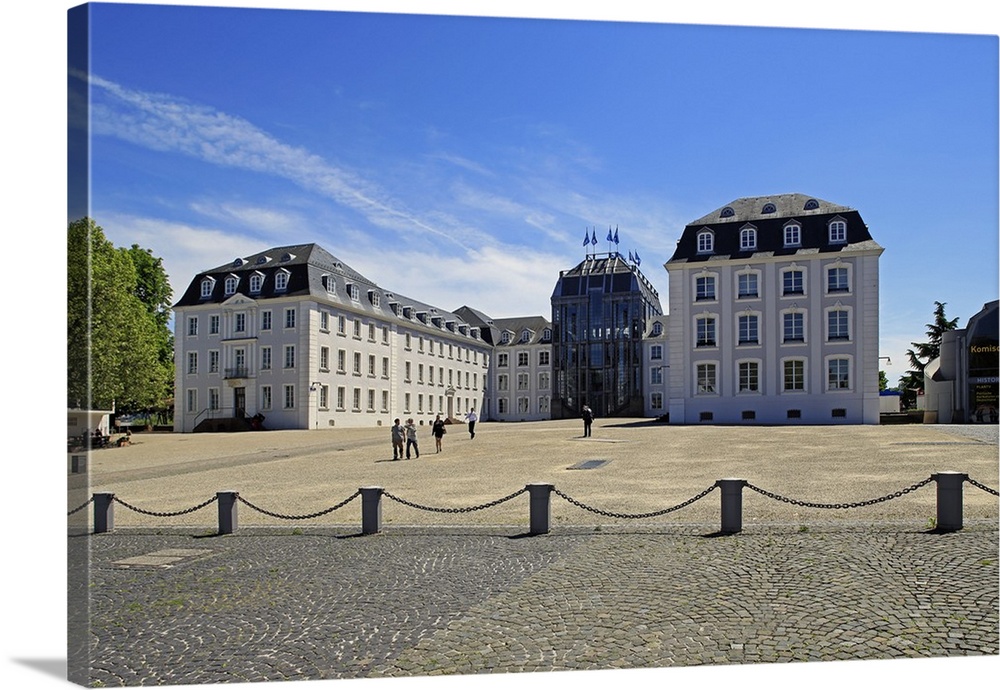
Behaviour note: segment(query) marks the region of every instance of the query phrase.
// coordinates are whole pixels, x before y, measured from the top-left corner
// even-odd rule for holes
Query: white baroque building
[[[687,225],[671,258],[664,264],[669,278],[669,417],[671,424],[785,424],[878,423],[879,257],[884,249],[874,241],[857,210],[800,194],[740,198]]]
[[[175,308],[175,431],[246,429],[254,415],[263,415],[266,429],[309,429],[334,426],[390,426],[395,417],[429,423],[438,414],[454,417],[469,409],[482,407],[492,349],[477,328],[450,312],[383,289],[314,243],[270,249],[197,274]]]

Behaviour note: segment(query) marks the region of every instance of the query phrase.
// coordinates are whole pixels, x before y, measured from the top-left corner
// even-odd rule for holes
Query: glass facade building
[[[573,269],[561,272],[551,298],[553,334],[552,359],[554,386],[551,418],[579,418],[583,404],[589,405],[597,417],[626,416],[642,416],[644,411],[642,338],[651,319],[662,314],[658,294],[633,261],[628,261],[617,252],[592,254]]]

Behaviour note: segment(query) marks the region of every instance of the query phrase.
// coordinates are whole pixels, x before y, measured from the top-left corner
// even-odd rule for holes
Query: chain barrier
[[[408,501],[394,495],[387,491],[383,491],[384,496],[403,505],[421,510],[442,513],[464,513],[476,511],[496,506],[512,499],[526,492],[527,488],[525,487],[509,495],[491,502],[475,506],[463,508],[445,508],[425,506]]]
[[[310,519],[323,516],[343,507],[352,501],[360,495],[362,491],[359,490],[343,501],[324,510],[315,513],[303,515],[286,515],[268,511],[253,504],[245,499],[237,493],[236,499],[250,508],[265,515],[275,518],[293,520],[301,520]]]
[[[792,499],[767,491],[749,483],[745,484],[748,488],[767,497],[783,502],[798,506],[823,509],[848,509],[868,506],[891,500],[912,492],[930,483],[934,479],[930,477],[924,480],[904,489],[882,497],[854,503],[840,503],[832,504],[816,503]]]
[[[984,485],[972,479],[973,478],[966,477],[966,481],[978,488],[982,490],[995,496],[1000,496],[1000,492],[997,490]]]
[[[146,515],[157,517],[173,517],[185,515],[194,512],[203,508],[218,500],[218,496],[215,496],[200,504],[184,510],[173,512],[156,512],[144,510],[131,505],[120,499],[116,496],[112,496],[112,500],[120,504],[129,510]]]
[[[638,514],[616,513],[599,509],[586,505],[579,501],[572,498],[561,491],[553,487],[552,492],[574,505],[583,509],[606,517],[630,519],[641,519],[660,516],[680,509],[686,507],[703,498],[713,491],[717,485],[713,485],[695,496],[681,503],[671,507],[657,511]]]
[[[82,510],[95,501],[93,495],[88,501],[78,507],[74,509],[69,511],[67,515],[70,516]]]

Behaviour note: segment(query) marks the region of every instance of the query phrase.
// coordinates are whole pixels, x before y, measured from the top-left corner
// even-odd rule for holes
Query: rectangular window
[[[361,375],[361,353],[357,352],[353,352],[353,375]]]
[[[261,312],[261,330],[269,331],[272,327],[272,312],[269,310],[265,310]]]
[[[368,376],[372,377],[376,376],[376,355],[368,355]]]
[[[329,332],[329,313],[325,311],[320,311],[320,327],[321,331],[325,332]]]
[[[355,319],[353,323],[353,337],[357,339],[361,339],[361,323],[359,319]]]
[[[325,385],[321,385],[319,389],[319,396],[318,405],[320,409],[327,410],[329,406],[329,386]]]
[[[848,310],[834,310],[828,311],[828,340],[849,340],[849,327]]]
[[[411,379],[411,373],[412,367],[411,362],[407,361],[404,365],[404,380],[408,383]]]
[[[650,405],[651,409],[655,410],[659,410],[663,409],[663,393],[651,393]]]
[[[187,389],[186,394],[186,411],[189,413],[194,413],[198,412],[197,405],[197,389]]]
[[[337,389],[337,409],[342,410],[346,409],[346,388],[340,385]]]
[[[797,225],[789,225],[784,228],[784,244],[786,247],[799,246],[801,242],[801,228]]]
[[[651,378],[650,382],[654,385],[662,385],[663,379],[662,367],[652,367],[650,370]]]
[[[756,412],[753,410],[744,410],[741,414],[742,420],[747,421],[752,421],[756,419]]]
[[[261,405],[262,409],[271,409],[273,403],[272,400],[272,388],[269,384],[261,387]]]
[[[367,409],[370,413],[375,411],[376,392],[374,389],[368,389],[367,394]]]
[[[650,351],[650,358],[653,360],[661,360],[663,356],[663,349],[662,345],[652,345]]]
[[[382,378],[389,378],[389,357],[382,357]]]
[[[187,336],[198,336],[198,317],[188,317],[188,323]]]
[[[272,348],[269,346],[263,346],[261,349],[261,370],[270,370],[272,366]]]
[[[187,374],[198,374],[198,352],[189,352],[187,359],[188,366],[187,367]]]
[[[361,411],[361,388],[354,388],[353,391],[352,409],[355,411]],[[408,405],[407,410],[408,412]]]
[[[699,317],[696,322],[696,347],[714,347],[716,344],[716,321],[714,317]]]
[[[783,365],[783,391],[804,391],[805,387],[804,368],[805,364],[803,360],[786,360]]]
[[[368,340],[372,342],[376,341],[376,329],[375,324],[371,323],[373,324],[368,324]]]
[[[338,315],[337,320],[338,327],[337,332],[341,335],[346,335],[346,318],[342,315]]]
[[[550,361],[550,351],[544,350],[539,352],[538,360],[538,364],[544,366],[549,365]],[[469,361],[467,353],[466,361]]]
[[[508,379],[508,375],[504,374],[500,374],[498,377],[498,384],[497,388],[501,391],[505,391],[509,389]]]
[[[538,386],[539,390],[548,390],[550,387],[550,372],[540,372],[538,375]]]
[[[540,396],[538,399],[538,409],[539,413],[548,413],[550,409],[550,400],[548,396]]]
[[[502,415],[507,412],[508,404],[508,400],[505,398],[498,398],[497,403],[498,413]]]
[[[782,276],[783,278],[783,295],[791,295],[804,294],[804,272],[798,269],[785,271]]]
[[[783,342],[804,342],[804,316],[802,312],[792,312],[783,314]]]
[[[702,276],[696,278],[696,301],[709,300],[716,300],[716,284],[714,276]]]
[[[285,319],[284,327],[287,329],[291,329],[295,328],[296,322],[296,308],[286,308],[284,313]]]
[[[286,345],[284,348],[284,368],[295,368],[295,346],[291,345]]]
[[[758,315],[742,315],[738,317],[739,344],[743,345],[750,344],[759,344],[758,319]]]
[[[703,364],[698,364],[696,368],[697,394],[714,394],[717,389],[716,365],[713,363],[705,363]]]
[[[218,335],[220,330],[220,319],[219,315],[211,315],[209,318],[209,335]]]
[[[529,398],[524,397],[520,397],[517,399],[518,403],[518,414],[526,414],[529,412],[530,404]]]
[[[329,371],[329,348],[323,345],[320,349],[320,356],[319,367],[320,371],[326,372]]]
[[[244,333],[246,330],[246,314],[241,312],[234,314],[234,332],[239,333]]]
[[[827,274],[827,292],[832,293],[850,292],[850,288],[848,278],[848,269],[845,267],[833,267],[828,269]]]
[[[295,407],[295,389],[294,385],[284,385],[284,409],[291,409]]]
[[[218,373],[219,371],[220,354],[218,350],[209,351],[209,373]]]
[[[527,390],[529,387],[529,375],[525,373],[519,373],[517,376],[517,390]]]
[[[386,326],[382,326],[382,341],[385,345],[389,343],[389,328]]]
[[[388,412],[389,408],[389,391],[382,391],[382,403],[381,412]]]
[[[845,390],[850,388],[849,363],[849,359],[837,358],[828,361],[828,390]]]
[[[846,232],[846,222],[842,221],[832,221],[829,226],[829,239],[830,243],[843,243],[847,241]]]
[[[517,352],[518,365],[519,367],[524,366],[529,366],[529,352]]]
[[[508,353],[498,353],[497,366],[500,367],[508,367],[508,357],[509,357]]]
[[[757,273],[742,273],[738,275],[738,298],[756,298],[759,296],[758,277]]]
[[[759,392],[759,364],[756,362],[740,362],[738,366],[739,392]]]

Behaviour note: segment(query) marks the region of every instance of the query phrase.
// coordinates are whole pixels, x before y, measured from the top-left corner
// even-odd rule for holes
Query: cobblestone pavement
[[[90,553],[91,683],[106,686],[487,673],[998,654],[998,534],[995,520],[972,521],[960,532],[934,533],[909,524],[799,526],[792,524],[748,527],[739,535],[716,536],[715,526],[565,527],[531,538],[501,527],[402,527],[362,537],[349,530],[317,527],[300,530],[259,527],[220,537],[184,530],[129,529],[81,537]]]

